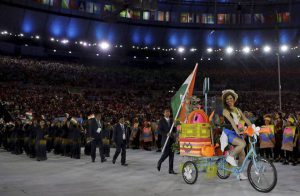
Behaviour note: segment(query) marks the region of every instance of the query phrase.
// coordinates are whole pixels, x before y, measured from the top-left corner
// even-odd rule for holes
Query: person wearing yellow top
[[[297,139],[298,135],[298,131],[295,125],[295,120],[294,118],[290,116],[287,120],[287,124],[284,129],[283,133],[282,148],[281,148],[285,153],[285,158],[283,163],[284,165],[288,165],[290,160],[291,162],[294,149],[295,139]]]
[[[260,153],[260,155],[268,159],[273,159],[272,152],[275,143],[275,139],[273,129],[274,131],[274,125],[271,124],[271,115],[266,114],[265,116],[264,114],[264,125],[260,129],[265,131],[259,135]]]

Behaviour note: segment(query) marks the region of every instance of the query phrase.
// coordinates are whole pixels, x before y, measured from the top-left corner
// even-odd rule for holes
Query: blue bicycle
[[[272,162],[266,159],[262,158],[258,156],[255,150],[255,145],[257,142],[257,137],[254,133],[253,129],[249,128],[244,131],[245,134],[248,135],[248,139],[251,146],[249,151],[246,156],[244,161],[241,167],[234,167],[226,162],[226,156],[199,157],[195,157],[191,156],[188,161],[185,162],[182,167],[182,174],[184,181],[188,184],[193,184],[197,181],[198,175],[198,171],[208,168],[216,163],[217,176],[222,179],[227,179],[232,173],[238,177],[239,177],[239,174],[243,172],[248,164],[247,173],[249,182],[257,191],[266,193],[271,191],[275,187],[277,183],[277,172]]]
[[[269,192],[274,189],[277,183],[277,171],[273,163],[268,160],[258,156],[255,149],[255,145],[257,142],[257,137],[252,130],[248,131],[246,129],[245,134],[247,134],[250,145],[250,149],[245,158],[243,163],[241,167],[233,167],[226,162],[226,157],[224,156],[218,159],[216,163],[217,165],[217,174],[219,178],[223,179],[227,179],[231,173],[237,176],[244,171],[248,163],[247,171],[248,179],[253,188],[260,192],[264,192],[265,193]]]

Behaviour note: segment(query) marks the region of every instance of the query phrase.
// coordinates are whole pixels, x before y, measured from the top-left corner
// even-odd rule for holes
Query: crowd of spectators
[[[6,102],[14,115],[21,115],[28,111],[32,111],[50,118],[62,116],[67,113],[73,116],[84,117],[88,111],[99,108],[108,119],[118,119],[120,115],[125,116],[129,119],[139,116],[150,120],[159,118],[164,108],[169,106],[171,98],[191,71],[189,68],[177,67],[173,69],[169,67],[157,67],[150,70],[142,67],[114,66],[109,65],[100,67],[76,62],[57,61],[1,56],[0,61],[0,97],[2,102]],[[208,97],[218,97],[223,89],[232,88],[240,94],[239,105],[243,110],[251,111],[256,114],[273,112],[279,110],[277,87],[277,76],[275,71],[260,69],[236,69],[232,67],[200,67],[194,90],[201,90],[201,78],[207,76],[211,77],[211,92]],[[284,112],[291,113],[300,111],[298,104],[300,96],[292,84],[289,88],[285,88],[282,97],[282,108]],[[291,83],[295,85],[300,78],[295,78],[297,71],[286,68],[283,72],[283,85]]]

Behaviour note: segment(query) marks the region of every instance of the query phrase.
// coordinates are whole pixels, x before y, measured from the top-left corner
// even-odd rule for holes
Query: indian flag
[[[181,86],[174,96],[172,97],[171,102],[172,111],[174,119],[175,121],[178,117],[180,120],[180,122],[184,122],[186,119],[186,110],[184,101],[186,96],[192,96],[193,92],[196,74],[198,66],[198,64],[197,63],[193,71],[188,77],[185,81]]]

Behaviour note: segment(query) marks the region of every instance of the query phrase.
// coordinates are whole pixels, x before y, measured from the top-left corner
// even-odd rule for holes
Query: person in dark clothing
[[[85,121],[84,121],[82,126],[83,130],[83,138],[84,150],[84,154],[88,156],[92,155],[91,154],[91,141],[87,140],[91,138],[89,138],[88,127],[88,120],[87,120]]]
[[[4,137],[4,127],[5,129],[3,122],[2,118],[1,120],[0,118],[0,148],[2,146]]]
[[[47,145],[47,152],[51,152],[54,147],[53,148],[54,143],[55,127],[54,121],[53,123],[51,123],[49,128],[48,129]]]
[[[70,146],[71,141],[70,138],[70,132],[69,134],[70,130],[69,128],[70,124],[70,118],[66,118],[66,119],[63,126],[62,127],[62,155],[65,156],[70,156],[68,157],[72,156],[70,154],[71,151]]]
[[[8,150],[8,142],[7,144],[8,140],[7,142],[8,137],[7,139],[8,133],[7,134],[8,130],[7,132],[8,128],[8,125],[3,125],[2,136],[2,144],[5,150]]]
[[[47,160],[46,145],[47,132],[46,121],[42,119],[41,121],[40,119],[39,127],[36,128],[36,144],[35,142],[36,157],[37,161],[42,161]]]
[[[114,126],[113,137],[113,141],[115,142],[116,146],[116,151],[113,157],[112,163],[115,164],[116,160],[118,157],[121,152],[121,165],[126,166],[129,164],[126,164],[126,155],[127,137],[126,138],[127,134],[128,131],[126,125],[125,127],[125,122],[124,117],[121,117],[119,121],[119,123]]]
[[[17,118],[15,126],[13,133],[14,137],[14,154],[18,155],[23,153],[23,142],[24,138],[23,133],[23,127],[22,122],[19,118],[18,120]]]
[[[105,129],[103,129],[102,136],[103,149],[105,157],[110,157],[110,135],[111,131],[110,129],[112,128],[110,124],[108,123],[105,124]]]
[[[27,156],[30,156],[30,132],[32,128],[32,122],[30,119],[24,126],[24,150]]]
[[[14,149],[14,142],[15,144],[14,139],[14,133],[13,135],[14,127],[15,127],[14,123],[11,122],[9,126],[8,127],[7,131],[8,135],[7,135],[8,151],[12,153],[13,153]]]
[[[101,120],[101,116],[100,112],[96,112],[95,115],[90,115],[88,119],[88,129],[89,137],[91,141],[91,156],[92,162],[95,162],[96,154],[96,150],[97,146],[99,146],[99,150],[101,161],[102,162],[108,161],[106,159],[103,151],[102,132],[105,128],[104,126],[104,122],[102,121]]]
[[[80,128],[76,119],[72,118],[70,122],[70,129],[72,133],[72,145],[71,154],[71,158],[78,159],[80,159],[81,149],[81,133]]]
[[[275,129],[275,139],[274,156],[274,162],[284,161],[284,151],[281,150],[283,134],[283,128],[284,122],[282,118],[282,114],[280,113],[276,113],[275,116],[275,123],[274,121]]]
[[[39,126],[38,123],[37,119],[33,119],[32,128],[30,129],[29,138],[29,152],[30,158],[35,158],[36,156],[36,148],[35,150],[36,137],[38,126]]]
[[[62,141],[61,137],[62,133],[61,123],[59,122],[60,121],[56,122],[53,128],[54,130],[54,154],[56,154],[57,155],[62,153],[61,147],[62,145]]]
[[[164,112],[164,117],[160,119],[158,126],[158,129],[161,134],[162,138],[162,146],[164,146],[166,142],[166,145],[164,151],[163,150],[162,155],[157,164],[157,168],[159,172],[161,168],[161,165],[165,160],[168,156],[169,158],[169,174],[176,174],[173,169],[174,157],[174,153],[172,149],[172,145],[175,143],[176,139],[175,133],[175,129],[173,129],[171,134],[169,134],[173,121],[174,120],[170,119],[170,111],[169,109],[165,109]],[[168,135],[169,137],[168,141],[167,142]]]

